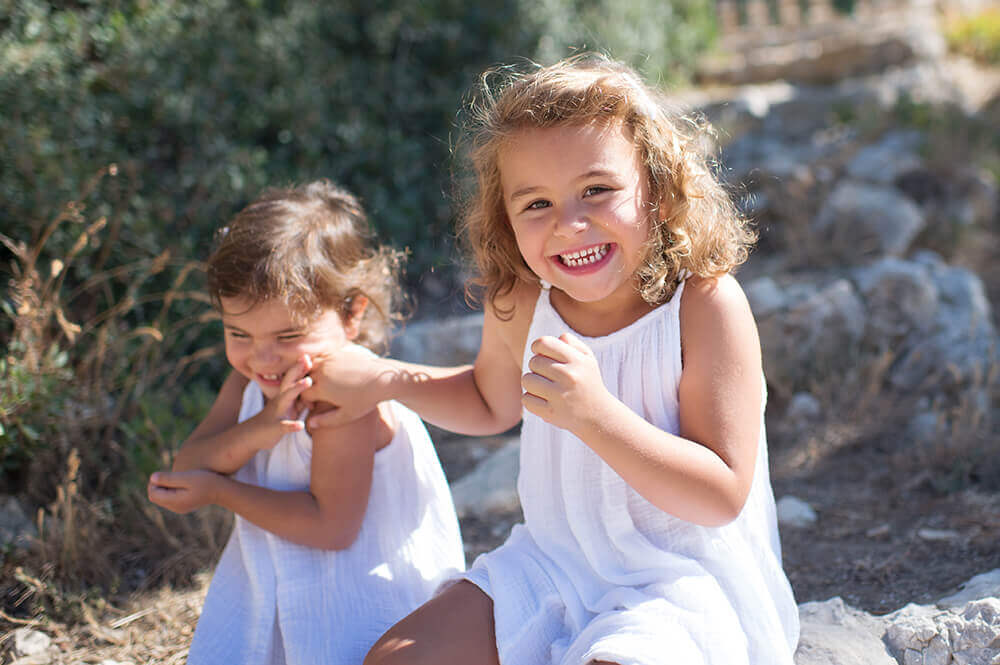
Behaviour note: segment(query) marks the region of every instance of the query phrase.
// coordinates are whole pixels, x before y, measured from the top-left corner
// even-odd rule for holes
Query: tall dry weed
[[[205,294],[191,285],[202,264],[173,258],[168,248],[154,255],[118,246],[119,234],[104,235],[108,228],[106,217],[88,219],[86,203],[104,179],[118,176],[112,165],[98,172],[76,201],[68,203],[30,242],[0,234],[0,242],[11,254],[9,289],[2,305],[6,320],[0,322],[0,338],[6,346],[0,369],[0,486],[37,510],[37,534],[31,551],[0,550],[3,610],[16,613],[65,612],[81,603],[69,600],[91,592],[123,593],[164,581],[182,583],[210,562],[221,546],[229,518],[218,510],[187,517],[165,514],[147,503],[144,486],[150,470],[169,465],[176,443],[188,433],[210,404],[210,389],[187,385],[208,360],[220,357],[219,347],[198,348],[206,338],[217,338],[207,327],[216,317]],[[77,237],[69,250],[53,257],[47,243],[57,230],[76,229]]]

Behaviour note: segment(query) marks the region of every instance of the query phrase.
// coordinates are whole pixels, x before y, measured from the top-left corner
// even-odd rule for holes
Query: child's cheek
[[[336,343],[328,339],[324,340],[320,339],[312,339],[305,341],[299,345],[299,351],[298,355],[306,354],[310,355],[313,359],[318,358],[331,353],[341,346],[343,343]]]

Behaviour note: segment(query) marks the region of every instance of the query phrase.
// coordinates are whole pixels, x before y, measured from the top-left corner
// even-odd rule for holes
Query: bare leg
[[[364,661],[365,665],[499,665],[496,645],[492,600],[472,583],[462,580],[430,600],[387,631],[375,644]]]

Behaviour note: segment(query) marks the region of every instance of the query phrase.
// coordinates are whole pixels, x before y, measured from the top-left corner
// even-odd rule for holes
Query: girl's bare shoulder
[[[715,277],[702,277],[694,276],[688,279],[685,285],[680,306],[680,317],[682,345],[688,347],[701,341],[709,346],[721,340],[731,341],[734,337],[743,338],[756,345],[757,336],[756,327],[745,293],[737,280],[730,273]]]
[[[726,273],[720,276],[708,277],[692,276],[686,280],[681,305],[681,318],[688,312],[720,315],[733,314],[739,314],[742,309],[749,313],[749,306],[744,292],[738,281],[730,274]]]

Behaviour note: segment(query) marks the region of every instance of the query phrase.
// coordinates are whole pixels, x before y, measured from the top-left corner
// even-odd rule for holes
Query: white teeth
[[[559,255],[561,260],[567,265],[571,267],[576,267],[593,263],[603,258],[609,250],[609,245],[604,244],[595,246],[582,251],[578,251]]]

